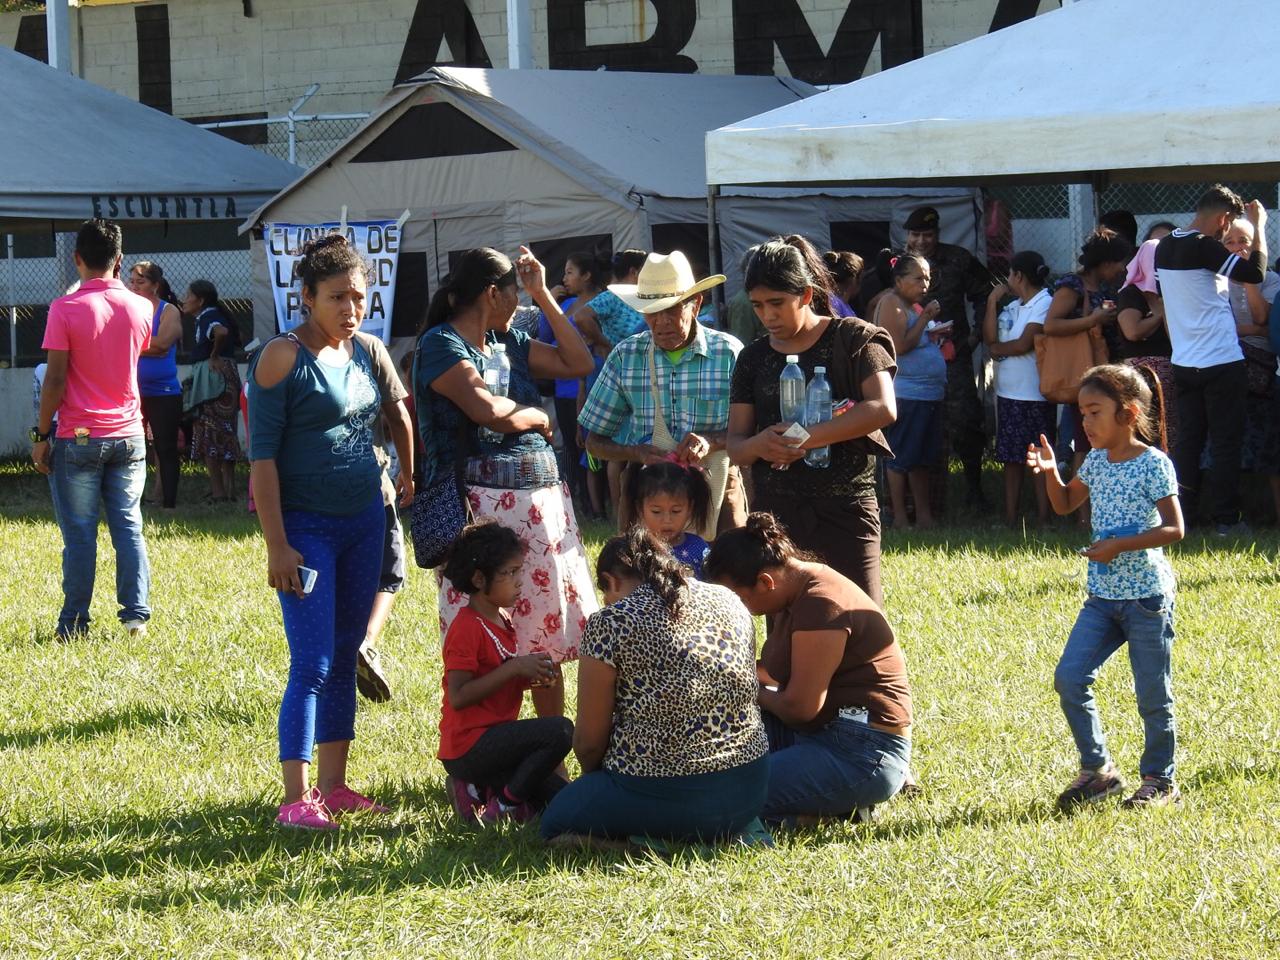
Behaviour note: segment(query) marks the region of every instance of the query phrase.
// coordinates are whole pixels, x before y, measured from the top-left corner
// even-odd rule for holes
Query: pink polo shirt
[[[153,311],[150,302],[126,289],[118,279],[93,279],[84,282],[77,291],[54,301],[50,306],[42,348],[69,352],[66,390],[58,411],[57,438],[71,438],[77,428],[87,428],[92,438],[111,438],[143,435],[136,370],[140,351],[149,344]]]

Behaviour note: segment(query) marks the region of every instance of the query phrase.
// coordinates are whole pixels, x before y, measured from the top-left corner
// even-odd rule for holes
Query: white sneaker
[[[123,623],[123,625],[130,637],[138,637],[145,636],[147,631],[147,622],[139,620],[134,620]]]

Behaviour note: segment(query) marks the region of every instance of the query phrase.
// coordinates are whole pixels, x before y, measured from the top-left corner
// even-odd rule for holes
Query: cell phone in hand
[[[299,578],[304,595],[309,595],[312,591],[315,585],[318,574],[316,570],[299,564],[297,569]]]

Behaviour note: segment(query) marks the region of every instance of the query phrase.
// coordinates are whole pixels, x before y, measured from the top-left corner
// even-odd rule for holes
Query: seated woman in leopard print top
[[[541,832],[545,839],[568,833],[615,840],[635,835],[674,840],[713,840],[740,833],[758,817],[765,797],[768,773],[767,742],[757,700],[754,631],[750,614],[729,589],[691,579],[666,546],[640,528],[608,541],[597,562],[597,581],[609,606],[590,617],[581,645],[574,747],[584,775],[563,789],[542,815]]]

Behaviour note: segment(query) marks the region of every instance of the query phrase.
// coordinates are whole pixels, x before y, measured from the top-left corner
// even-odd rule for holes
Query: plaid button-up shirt
[[[654,350],[656,377],[665,420],[672,436],[679,442],[687,432],[703,433],[727,430],[731,374],[743,344],[733,336],[698,325],[695,337],[676,364],[672,364],[662,349]],[[652,337],[648,329],[620,342],[609,355],[577,421],[584,430],[629,446],[651,441],[655,421],[648,360]]]

